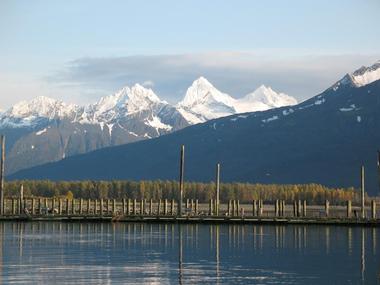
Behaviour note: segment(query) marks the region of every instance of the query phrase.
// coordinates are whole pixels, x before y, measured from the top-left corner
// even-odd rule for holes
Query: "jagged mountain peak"
[[[73,115],[79,107],[74,104],[68,104],[63,102],[63,101],[44,96],[39,96],[29,101],[22,101],[16,104],[2,114],[4,118],[5,117],[16,118],[20,118],[25,119],[23,123],[29,122],[33,119],[38,118],[42,118],[55,119]]]
[[[219,102],[223,104],[229,105],[233,104],[234,99],[227,94],[220,91],[211,84],[206,78],[201,76],[193,82],[191,86],[187,90],[184,99],[178,103],[178,106],[185,107],[189,107],[197,105],[206,104],[212,104],[216,102]]]
[[[342,85],[352,85],[356,87],[361,87],[369,84],[378,80],[380,80],[380,60],[378,60],[373,65],[366,67],[368,66],[363,66],[354,71],[355,72],[348,73],[340,80],[334,84],[331,88],[335,91]]]

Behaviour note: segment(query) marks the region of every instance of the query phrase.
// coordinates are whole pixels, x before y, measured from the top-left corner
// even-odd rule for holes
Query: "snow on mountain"
[[[380,79],[380,60],[373,64],[372,66],[368,67],[363,66],[351,74],[351,77],[354,84],[358,87],[364,86]]]
[[[240,99],[236,99],[218,90],[205,77],[200,77],[189,87],[183,100],[174,106],[160,99],[152,90],[137,84],[131,87],[126,86],[114,94],[101,98],[97,103],[85,106],[79,106],[72,104],[67,104],[61,101],[45,97],[38,97],[28,102],[22,101],[0,115],[0,126],[21,127],[35,126],[42,119],[46,120],[65,119],[69,120],[73,123],[100,125],[101,131],[106,125],[111,136],[113,126],[119,126],[129,132],[136,133],[136,129],[126,128],[120,125],[120,121],[135,120],[132,124],[136,128],[136,121],[154,129],[159,135],[161,129],[165,133],[185,126],[204,122],[208,120],[244,112],[262,111],[273,108],[297,104],[296,100],[292,97],[282,93],[277,93],[270,88],[263,85],[251,93]]]
[[[201,77],[194,81],[187,91],[184,99],[177,104],[177,108],[182,115],[190,122],[194,124],[221,117],[230,115],[236,113],[234,106],[235,102],[235,99],[226,94],[221,92],[212,85],[208,80],[203,77]]]
[[[262,111],[270,109],[275,108],[286,106],[296,105],[297,101],[295,98],[290,96],[283,93],[277,93],[270,88],[262,85],[253,92],[248,94],[244,97],[240,99],[236,100],[235,107],[238,113],[250,112],[257,111]]]
[[[185,97],[177,106],[178,109],[185,118],[193,124],[204,122],[208,120],[226,116],[239,113],[259,111],[268,110],[268,109],[297,104],[297,100],[294,98],[283,93],[277,93],[270,88],[263,85],[261,86],[253,92],[240,99],[235,99],[228,95],[219,91],[209,82],[203,77],[201,77],[195,81],[187,91]]]
[[[96,103],[88,106],[84,108],[84,111],[79,120],[82,123],[92,123],[98,124],[101,122],[108,122],[125,117],[129,115],[147,110],[151,110],[158,104],[168,104],[167,102],[160,100],[158,96],[150,89],[145,88],[139,84],[135,84],[132,88],[124,87],[113,95],[107,96],[102,98]]]
[[[375,81],[380,80],[380,60],[369,67],[363,66],[355,71],[351,73],[346,74],[342,79],[337,82],[331,87],[329,87],[335,91],[342,85],[352,85],[356,87],[361,87],[369,84]]]
[[[41,96],[29,101],[22,101],[18,103],[12,107],[8,110],[2,113],[0,117],[0,126],[9,126],[16,127],[33,126],[39,119],[43,118],[51,120],[56,119],[64,118],[65,117],[69,118],[75,116],[79,108],[77,105],[71,104],[67,104],[61,101],[46,97]]]

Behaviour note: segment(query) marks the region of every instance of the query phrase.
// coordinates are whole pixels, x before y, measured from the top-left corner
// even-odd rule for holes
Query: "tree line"
[[[33,181],[29,180],[25,181],[13,181],[5,183],[5,197],[19,197],[21,184],[23,185],[25,197],[61,197],[91,199],[120,199],[124,198],[137,199],[177,199],[179,192],[179,185],[178,181],[164,181],[160,180],[150,181],[61,181],[57,182],[46,180]],[[335,204],[342,204],[349,200],[356,202],[360,202],[360,191],[353,188],[331,188],[318,184],[295,184],[297,185],[236,183],[220,183],[220,197],[222,204],[231,199],[239,200],[243,203],[249,203],[253,200],[263,199],[266,202],[272,202],[279,198],[288,202],[298,199],[305,200],[310,204],[322,204],[326,199]],[[202,203],[215,198],[216,187],[214,183],[186,182],[184,186],[185,192],[185,198],[193,199],[197,199]]]

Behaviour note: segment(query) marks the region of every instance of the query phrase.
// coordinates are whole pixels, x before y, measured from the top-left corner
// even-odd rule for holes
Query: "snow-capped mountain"
[[[184,99],[177,104],[177,108],[180,112],[190,123],[195,124],[207,121],[208,120],[226,116],[236,113],[236,109],[234,108],[235,100],[228,95],[217,90],[208,80],[203,77],[201,77],[194,81],[187,91]]]
[[[380,79],[380,60],[376,61],[373,65],[368,67],[364,66],[363,66],[351,73],[347,73],[343,78],[334,84],[331,88],[335,90],[335,91],[341,86],[348,86],[361,87],[369,84]]]
[[[0,132],[7,135],[8,158],[7,172],[11,173],[20,169],[44,163],[95,150],[100,148],[134,142],[157,137],[181,129],[190,125],[201,123],[209,120],[244,112],[260,111],[282,106],[296,104],[295,99],[284,94],[278,94],[268,87],[262,86],[252,93],[241,99],[236,99],[218,90],[205,77],[200,77],[189,87],[182,101],[175,106],[161,99],[151,90],[137,84],[131,87],[125,87],[113,94],[102,98],[96,103],[84,106],[80,106],[45,97],[38,97],[30,101],[23,101],[15,105],[8,110],[0,114]]]
[[[208,81],[204,77],[200,77],[189,87],[183,100],[176,105],[181,114],[192,124],[201,123],[213,119],[240,113],[260,111],[297,104],[297,100],[294,98],[283,93],[277,93],[269,87],[262,85],[253,92],[240,99],[236,99],[218,90]]]

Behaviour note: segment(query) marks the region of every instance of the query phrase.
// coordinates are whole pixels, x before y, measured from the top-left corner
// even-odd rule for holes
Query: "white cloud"
[[[173,103],[181,99],[190,83],[199,76],[205,76],[219,89],[236,97],[240,97],[252,91],[262,84],[268,85],[276,90],[294,96],[300,101],[315,95],[328,87],[347,73],[356,69],[363,65],[369,65],[379,59],[380,55],[305,55],[299,56],[285,52],[271,50],[252,52],[215,52],[191,54],[138,56],[91,58],[82,58],[69,62],[61,70],[42,79],[29,78],[25,75],[13,74],[0,74],[0,95],[1,101],[0,110],[22,99],[28,99],[40,95],[48,96],[79,104],[93,102],[100,97],[114,92],[123,86],[138,83],[153,89],[161,98]]]

